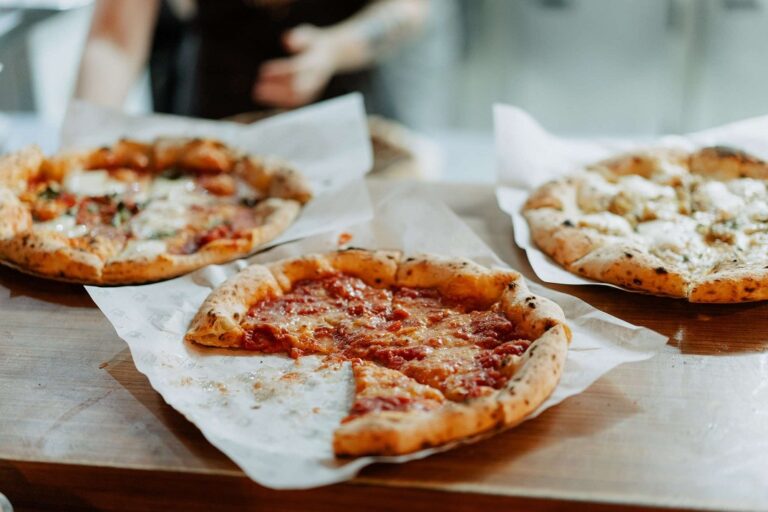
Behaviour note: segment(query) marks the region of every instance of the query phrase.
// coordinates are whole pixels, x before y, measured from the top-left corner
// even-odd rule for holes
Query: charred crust
[[[736,158],[746,160],[754,160],[751,156],[745,152],[735,148],[729,146],[719,145],[708,148],[719,156],[725,158]]]
[[[556,326],[557,324],[554,320],[550,319],[547,319],[545,322],[544,326],[545,330],[548,330]]]
[[[562,222],[562,226],[569,227],[574,227],[574,225],[572,221],[568,219],[566,219],[566,220]]]
[[[529,302],[528,305],[528,307],[532,309],[536,309],[537,306],[536,305],[534,302]]]
[[[409,257],[405,259],[405,261],[406,263],[411,262],[416,260],[417,259],[413,257]]]
[[[663,275],[668,274],[668,271],[663,267],[658,267],[654,269],[655,273],[659,275]]]
[[[518,285],[514,282],[509,282],[507,286],[507,289],[512,290],[514,290],[517,286]]]
[[[638,285],[638,286],[643,284],[643,281],[641,279],[637,278],[636,278],[632,280],[633,284]]]
[[[377,277],[377,278],[374,279],[374,282],[377,284],[381,284],[382,280],[382,279]]]
[[[630,252],[626,252],[624,253],[625,257],[630,259],[633,258],[633,254],[629,253]]]
[[[753,287],[745,287],[744,290],[745,292],[750,293],[754,292],[757,289]]]

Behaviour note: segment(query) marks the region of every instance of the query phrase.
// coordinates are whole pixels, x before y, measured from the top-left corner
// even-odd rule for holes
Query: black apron
[[[260,65],[267,60],[288,56],[281,41],[284,32],[301,24],[306,23],[322,27],[335,24],[353,15],[369,2],[362,0],[198,0],[196,16],[186,23],[179,22],[164,2],[160,12],[151,51],[150,68],[153,98],[155,111],[209,118],[222,118],[246,112],[270,109],[253,101],[252,90]],[[365,71],[334,76],[321,97],[328,98],[354,91],[368,92],[372,90],[373,71]]]

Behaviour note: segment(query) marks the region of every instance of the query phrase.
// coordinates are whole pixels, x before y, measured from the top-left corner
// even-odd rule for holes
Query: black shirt
[[[220,118],[268,107],[253,102],[252,90],[260,65],[267,60],[287,56],[282,41],[284,32],[301,24],[306,23],[322,27],[335,24],[350,17],[367,4],[368,0],[198,0],[196,13],[193,19],[184,23],[179,22],[164,3],[159,16],[151,52],[150,63],[154,106],[156,111],[211,118]],[[365,90],[371,78],[370,72],[336,75],[323,93],[322,98],[332,97],[355,90]]]

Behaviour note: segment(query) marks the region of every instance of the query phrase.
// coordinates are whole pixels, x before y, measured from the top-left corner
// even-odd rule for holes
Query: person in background
[[[423,29],[429,10],[429,0],[182,0],[163,2],[156,0],[99,0],[96,5],[89,35],[83,53],[75,94],[77,98],[119,109],[145,65],[149,63],[154,111],[210,118],[222,118],[250,111],[292,108],[353,91],[369,92],[365,101],[372,110],[387,115],[387,92],[371,83],[375,75],[371,72],[377,63]]]

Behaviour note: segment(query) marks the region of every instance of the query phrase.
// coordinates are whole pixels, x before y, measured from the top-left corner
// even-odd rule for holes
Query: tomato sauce
[[[516,326],[496,307],[479,310],[467,304],[444,297],[436,290],[401,287],[382,289],[367,285],[362,279],[344,274],[335,274],[319,279],[296,282],[293,289],[282,296],[259,302],[251,308],[243,324],[246,334],[242,348],[272,353],[290,353],[292,348],[308,354],[327,354],[350,360],[360,358],[399,371],[421,383],[435,387],[458,400],[481,395],[491,388],[498,389],[509,380],[502,369],[510,358],[520,356],[528,349],[530,341],[521,337]],[[392,405],[377,403],[376,407],[389,407]],[[266,326],[282,326],[280,331]]]

